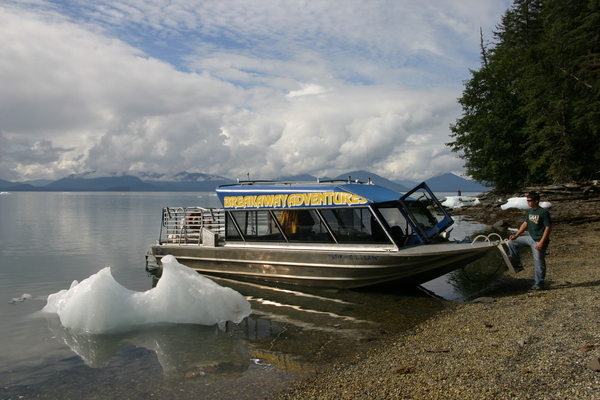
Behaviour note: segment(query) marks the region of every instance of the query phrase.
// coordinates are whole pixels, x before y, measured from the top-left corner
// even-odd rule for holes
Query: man
[[[525,220],[520,227],[516,234],[509,236],[509,248],[511,261],[516,268],[522,268],[519,254],[518,247],[527,246],[531,247],[534,261],[535,273],[535,282],[531,290],[536,291],[544,288],[546,272],[546,266],[545,257],[551,230],[551,220],[550,213],[539,205],[540,198],[539,194],[535,192],[531,192],[527,197],[528,206],[532,207],[527,211]],[[521,236],[527,229],[530,235]]]

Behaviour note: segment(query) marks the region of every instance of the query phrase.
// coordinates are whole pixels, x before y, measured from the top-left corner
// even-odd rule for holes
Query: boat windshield
[[[425,184],[421,184],[400,198],[399,202],[406,213],[406,215],[414,229],[418,232],[424,242],[430,241],[454,223],[452,219],[432,192]]]
[[[393,204],[388,204],[377,207],[377,209],[387,224],[392,237],[399,247],[409,244],[414,241],[413,229],[398,207],[398,203]]]

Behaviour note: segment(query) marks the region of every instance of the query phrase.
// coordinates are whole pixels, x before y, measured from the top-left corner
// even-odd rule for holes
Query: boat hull
[[[344,248],[309,248],[286,246],[229,245],[214,247],[207,247],[200,245],[161,244],[152,246],[151,252],[160,265],[160,260],[163,256],[172,255],[181,263],[203,274],[237,279],[252,280],[310,286],[350,289],[397,281],[402,284],[418,284],[430,280],[475,261],[495,249],[495,245],[476,243],[441,243],[410,247],[399,250],[394,249]]]

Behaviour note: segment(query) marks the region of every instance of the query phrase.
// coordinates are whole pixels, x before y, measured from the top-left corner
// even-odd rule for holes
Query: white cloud
[[[67,174],[87,171],[202,172],[234,177],[250,175],[264,178],[303,173],[332,176],[353,169],[367,169],[390,178],[425,178],[449,169],[461,171],[462,163],[447,148],[449,125],[461,114],[457,99],[469,69],[478,66],[479,26],[491,30],[510,3],[473,0],[450,2],[438,0],[424,4],[406,1],[348,0],[341,8],[338,2],[184,0],[45,2],[10,1],[0,7],[0,85],[4,96],[0,97],[0,179],[59,178]]]
[[[326,94],[329,90],[322,86],[315,84],[308,84],[299,82],[299,86],[301,87],[301,90],[293,90],[289,92],[286,96],[287,100],[292,100],[303,97],[308,96],[312,96]]]

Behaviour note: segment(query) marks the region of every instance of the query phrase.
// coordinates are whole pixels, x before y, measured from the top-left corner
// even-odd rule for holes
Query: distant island
[[[199,173],[182,172],[172,176],[145,173],[134,176],[114,173],[109,176],[99,176],[94,172],[76,174],[54,181],[45,181],[41,180],[24,182],[12,182],[0,179],[0,190],[9,192],[28,191],[90,191],[137,192],[158,192],[179,191],[184,192],[195,191],[204,192],[208,191],[212,192],[217,186],[236,183],[237,181],[222,176]],[[376,184],[401,192],[405,192],[420,183],[408,180],[400,180],[392,181],[367,171],[359,170],[349,172],[333,178],[323,177],[319,178],[309,175],[286,176],[277,178],[278,181],[303,181],[332,180],[370,181]],[[483,192],[492,189],[451,173],[445,173],[425,180],[431,189],[438,192],[456,192],[460,190],[464,192]]]

